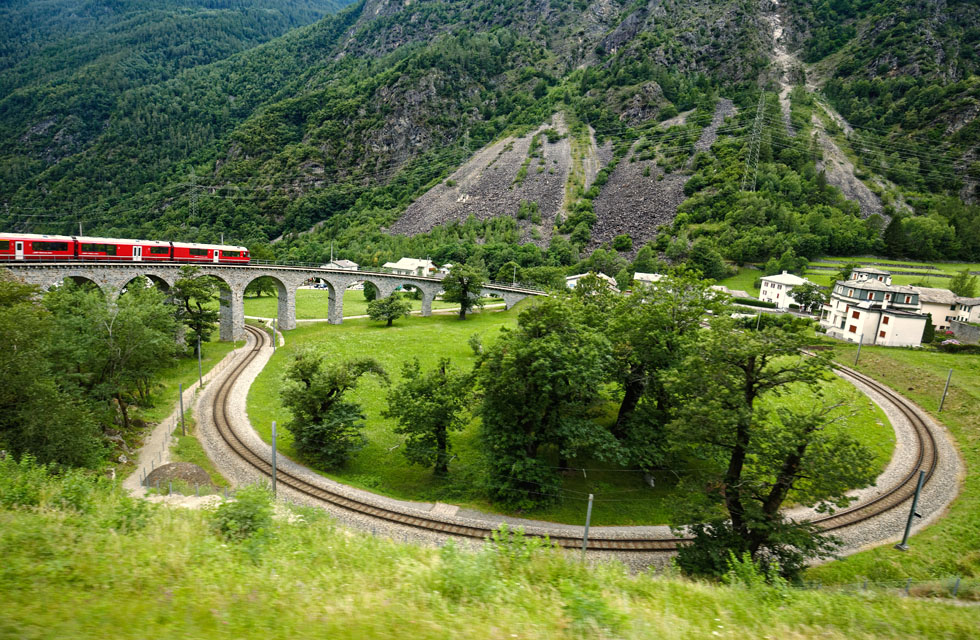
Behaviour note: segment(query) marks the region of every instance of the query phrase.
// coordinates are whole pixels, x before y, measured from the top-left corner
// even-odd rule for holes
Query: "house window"
[[[881,276],[879,276],[878,279],[878,281],[883,281],[883,277]]]
[[[860,314],[858,311],[854,311],[853,313],[852,311],[852,318],[858,319],[860,318]]]
[[[854,291],[853,289],[849,289],[848,294],[849,297],[853,297],[854,295]]]
[[[857,328],[856,325],[850,325],[849,329],[848,329],[850,333],[855,333],[857,332]]]
[[[872,291],[871,293],[869,290],[867,298],[869,300],[873,300],[874,295]]]
[[[881,338],[885,338],[885,330],[884,332],[883,330],[879,332],[879,337]]]
[[[887,316],[885,316],[882,321],[882,324],[886,324],[885,325],[889,324],[889,320],[891,319]]]
[[[886,293],[884,297],[884,298],[886,301],[890,301],[891,299],[891,295],[890,293]]]
[[[905,303],[907,304],[911,303],[911,296],[907,296],[909,295],[905,296]]]

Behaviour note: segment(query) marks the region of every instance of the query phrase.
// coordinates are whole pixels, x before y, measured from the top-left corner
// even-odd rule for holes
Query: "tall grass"
[[[9,495],[13,484],[34,489],[35,501],[0,501],[0,594],[0,638],[234,638],[238,639],[311,638],[480,638],[508,640],[515,638],[971,638],[980,624],[980,609],[873,593],[853,595],[752,586],[717,586],[646,574],[632,575],[622,565],[609,561],[587,566],[574,554],[547,549],[514,537],[472,551],[450,544],[438,549],[414,546],[344,530],[319,511],[295,508],[292,516],[261,524],[261,535],[226,536],[217,525],[229,516],[152,505],[130,498],[113,485],[74,474],[58,478],[9,462],[0,462],[0,495]]]

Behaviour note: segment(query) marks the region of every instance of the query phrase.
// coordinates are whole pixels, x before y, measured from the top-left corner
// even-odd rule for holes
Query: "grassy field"
[[[157,423],[171,414],[178,400],[178,390],[180,383],[186,388],[198,381],[198,362],[196,357],[185,357],[177,360],[170,366],[160,371],[156,377],[156,385],[153,392],[151,406],[139,408],[136,416],[148,422]],[[244,342],[220,342],[215,331],[211,342],[202,344],[202,369],[205,374],[226,355],[235,348],[242,346]]]
[[[909,552],[900,552],[887,545],[809,570],[810,577],[827,583],[845,583],[868,579],[872,581],[935,578],[954,576],[980,577],[980,476],[977,472],[980,467],[980,356],[959,354],[955,355],[919,350],[863,346],[857,369],[885,383],[912,400],[948,427],[958,444],[967,471],[960,494],[944,518],[911,538]],[[853,364],[856,346],[843,346],[838,349],[838,360],[849,366]],[[941,414],[936,412],[949,369],[953,371],[949,394]]]
[[[879,593],[844,594],[825,591],[713,585],[646,573],[634,574],[615,562],[582,563],[577,554],[536,548],[523,542],[471,551],[448,545],[439,549],[399,543],[339,528],[318,509],[294,510],[291,518],[274,519],[260,534],[241,542],[231,542],[217,535],[208,512],[166,507],[133,500],[117,487],[72,476],[62,480],[23,480],[0,463],[0,486],[38,487],[38,505],[17,505],[16,498],[0,501],[0,591],[3,595],[0,637],[25,639],[58,638],[84,639],[203,638],[223,640],[334,638],[381,639],[397,638],[430,639],[479,638],[484,640],[614,638],[630,639],[777,638],[877,639],[884,638],[974,638],[980,625],[980,608]]]
[[[297,291],[296,314],[297,320],[323,319],[327,318],[328,312],[328,289],[300,289]],[[245,298],[245,315],[270,318],[278,314],[278,298],[270,296]],[[347,290],[344,294],[344,317],[349,317],[366,315],[368,302],[364,298],[362,290]],[[443,309],[458,308],[457,304],[435,300],[432,305],[433,309]],[[421,311],[421,300],[410,300],[413,311]],[[488,304],[502,302],[498,299],[488,298],[484,300]]]
[[[754,297],[758,298],[760,291],[754,284],[756,279],[760,278],[763,274],[762,270],[748,267],[738,267],[738,273],[734,276],[718,281],[718,284],[733,290],[741,290],[745,291]]]
[[[400,376],[401,363],[417,356],[424,367],[432,367],[440,357],[449,356],[459,367],[470,368],[475,360],[466,340],[475,332],[488,342],[501,328],[515,325],[517,311],[479,313],[462,323],[452,316],[402,319],[392,329],[364,320],[350,320],[339,326],[325,325],[305,327],[286,333],[287,347],[280,349],[254,383],[248,397],[248,414],[253,425],[267,442],[271,439],[271,421],[284,425],[290,416],[280,407],[278,389],[283,367],[295,350],[306,344],[319,344],[338,359],[371,356],[377,358],[396,381]],[[394,423],[380,416],[387,403],[387,390],[375,377],[365,378],[350,397],[361,404],[366,416],[365,434],[369,441],[342,473],[325,474],[331,478],[397,498],[448,502],[487,511],[498,510],[481,499],[482,472],[477,419],[465,430],[452,436],[455,458],[447,479],[436,478],[429,469],[409,465],[399,449],[403,437],[392,433]],[[676,476],[668,472],[656,473],[656,489],[647,486],[641,473],[586,459],[570,461],[572,467],[584,467],[586,471],[569,472],[563,480],[564,499],[558,506],[514,515],[574,524],[583,523],[588,493],[596,494],[592,520],[596,525],[673,523]],[[875,450],[877,464],[883,469],[892,452],[894,436],[886,418],[869,400],[844,381],[834,378],[825,389],[828,398],[846,400],[857,412],[848,421],[847,428]],[[284,455],[296,457],[288,430],[280,429],[279,446]],[[807,395],[796,399],[803,404],[813,398]],[[616,406],[610,405],[610,420]]]

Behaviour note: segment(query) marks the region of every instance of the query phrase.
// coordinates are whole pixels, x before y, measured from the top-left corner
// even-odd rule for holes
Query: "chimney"
[[[788,271],[787,270],[783,270],[782,273],[783,275],[787,275],[788,273]]]

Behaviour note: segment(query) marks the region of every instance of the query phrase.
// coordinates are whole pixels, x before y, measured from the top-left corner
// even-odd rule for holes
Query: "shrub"
[[[754,298],[738,298],[733,301],[737,304],[772,309],[777,308],[776,304],[771,302],[759,300]]]
[[[233,501],[223,502],[209,514],[212,528],[217,534],[229,541],[238,542],[268,532],[272,522],[272,504],[270,492],[266,487],[259,485],[251,485],[238,491]]]

